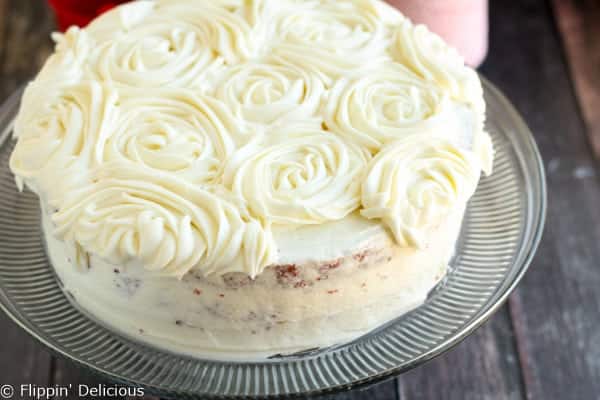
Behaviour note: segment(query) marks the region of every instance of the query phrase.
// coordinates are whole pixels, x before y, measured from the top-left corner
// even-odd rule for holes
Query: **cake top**
[[[71,27],[65,34],[54,34],[56,49],[34,81],[26,89],[14,131],[18,140],[10,162],[21,188],[24,182],[40,196],[51,216],[58,236],[114,263],[138,263],[151,270],[180,277],[192,269],[210,273],[244,272],[253,277],[279,259],[274,233],[309,225],[326,224],[359,214],[388,228],[399,246],[425,247],[428,233],[456,207],[463,206],[475,190],[481,170],[490,173],[493,154],[490,138],[483,129],[485,107],[479,78],[453,49],[423,26],[417,26],[380,0],[144,0],[122,5],[98,18],[86,28]]]

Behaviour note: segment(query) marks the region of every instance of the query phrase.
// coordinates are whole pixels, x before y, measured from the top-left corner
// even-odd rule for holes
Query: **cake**
[[[414,24],[380,0],[140,0],[111,9],[84,28],[73,27],[53,37],[57,47],[35,79],[27,86],[13,130],[17,141],[9,163],[21,190],[25,186],[39,196],[43,234],[52,266],[68,297],[94,320],[126,336],[164,349],[197,357],[254,360],[350,342],[420,305],[446,274],[469,198],[475,191],[482,172],[491,173],[493,154],[491,139],[484,129],[485,106],[480,79],[455,51],[425,27]]]

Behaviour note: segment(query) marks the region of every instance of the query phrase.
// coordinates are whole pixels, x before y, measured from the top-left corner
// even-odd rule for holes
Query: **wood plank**
[[[398,393],[394,378],[384,381],[384,382],[361,389],[357,389],[347,392],[324,397],[324,399],[331,400],[394,400],[398,398]]]
[[[37,0],[0,0],[0,98],[4,99],[19,86],[33,77],[53,49],[53,45],[50,39],[50,34],[54,29],[54,21],[45,1]]]
[[[544,238],[528,273],[509,301],[528,399],[596,399],[600,390],[600,301],[598,263],[600,256],[600,189],[597,164],[592,155],[562,52],[559,35],[552,21],[550,3],[542,0],[523,0],[518,2],[492,2],[492,50],[484,68],[484,73],[503,90],[523,114],[538,142],[548,170],[548,216]]]
[[[502,308],[491,320],[451,351],[421,367],[398,377],[398,391],[400,400],[423,399],[454,400],[477,400],[481,399],[492,400],[519,400],[524,398],[519,366],[510,319],[506,308]]]
[[[0,384],[8,384],[14,387],[24,384],[32,384],[45,386],[49,383],[50,367],[50,360],[51,356],[46,352],[42,350],[41,346],[30,337],[19,327],[11,321],[2,313],[0,313],[0,327],[2,334],[2,340],[0,340]]]
[[[88,371],[68,361],[58,358],[54,358],[53,363],[51,382],[52,385],[66,386],[71,385],[80,385],[97,386],[102,383],[106,384],[106,382],[96,376],[94,376]],[[74,400],[79,399],[77,386],[74,386],[70,391],[66,400]]]
[[[47,54],[50,48],[48,37],[52,27],[52,22],[48,15],[44,2],[37,0],[18,1],[8,0],[0,0],[0,98],[5,99],[17,87],[33,75],[40,65],[37,55]],[[21,329],[6,316],[2,314],[0,318],[0,330],[2,337],[0,344],[0,384],[20,385],[29,383],[44,386],[49,383],[51,356]]]
[[[600,2],[593,0],[552,0],[557,22],[570,69],[571,76],[575,86],[577,98],[586,126],[590,142],[594,150],[596,158],[600,159],[600,26]]]

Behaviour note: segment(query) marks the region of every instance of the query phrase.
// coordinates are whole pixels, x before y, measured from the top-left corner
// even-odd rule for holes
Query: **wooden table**
[[[502,89],[524,116],[535,136],[544,158],[548,176],[549,200],[547,226],[541,245],[529,272],[508,302],[489,322],[450,352],[400,377],[367,389],[334,396],[339,399],[449,399],[464,400],[495,399],[600,399],[600,201],[599,166],[593,150],[600,155],[600,4],[591,0],[527,0],[513,1],[491,0],[491,44],[489,56],[480,71]],[[0,98],[5,98],[19,85],[31,78],[51,50],[49,34],[54,28],[53,18],[41,0],[0,0]],[[0,314],[0,385],[30,383],[42,386],[73,383],[97,383],[96,378],[87,375],[69,363],[51,356],[4,316]]]

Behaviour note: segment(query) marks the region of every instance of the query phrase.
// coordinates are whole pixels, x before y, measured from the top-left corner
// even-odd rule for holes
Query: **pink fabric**
[[[474,67],[479,66],[483,61],[487,53],[488,45],[488,0],[388,0],[388,2],[396,7],[407,16],[416,23],[424,23],[429,29],[443,37],[446,41],[459,50],[465,59],[466,63]]]

